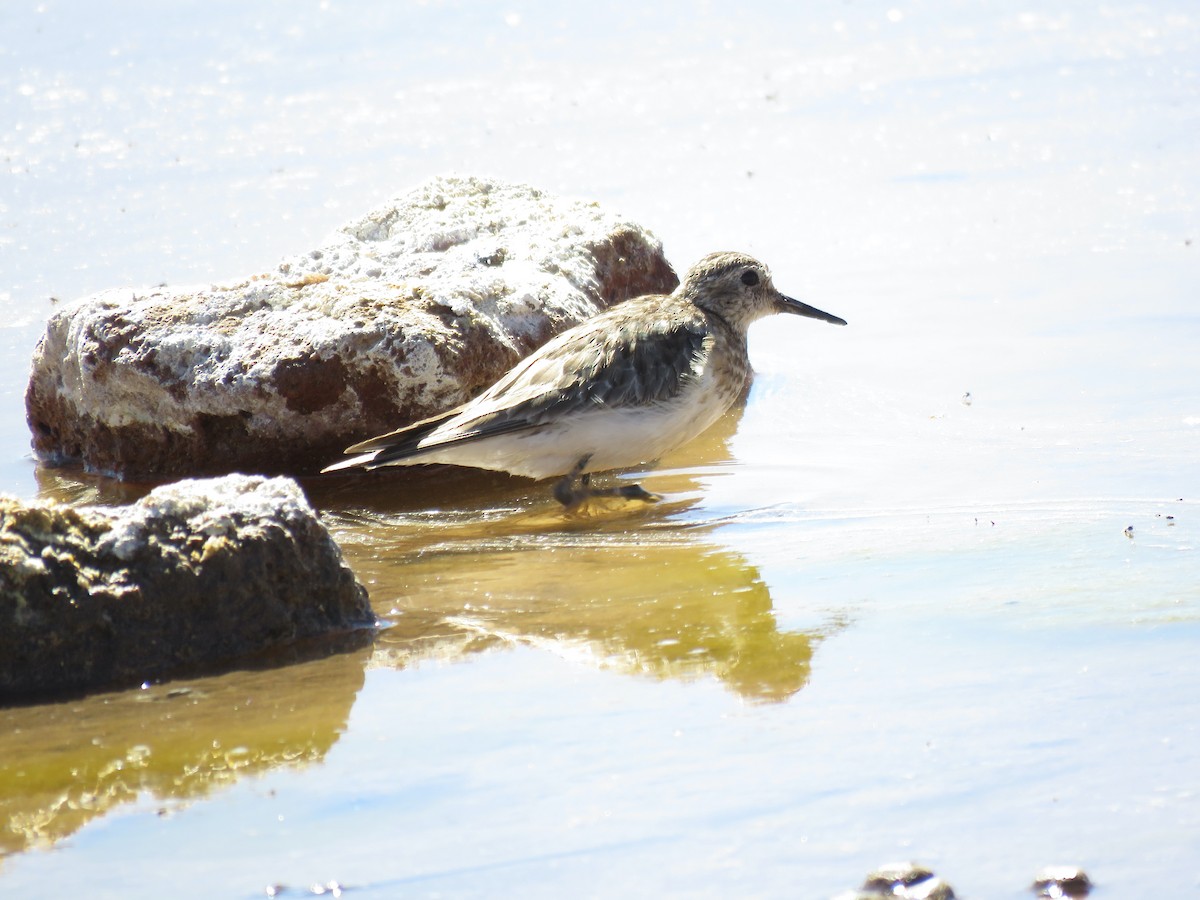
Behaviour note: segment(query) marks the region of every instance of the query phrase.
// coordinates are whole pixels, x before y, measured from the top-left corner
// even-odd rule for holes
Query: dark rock
[[[642,294],[669,292],[678,284],[657,240],[644,229],[593,204],[550,197],[530,187],[470,178],[437,178],[348,224],[318,248],[281,264],[275,271],[228,286],[104,291],[53,315],[35,353],[25,402],[36,454],[50,461],[81,460],[88,469],[136,481],[235,471],[314,473],[352,443],[464,402],[553,335],[614,303]]]
[[[345,564],[341,552],[291,479],[234,476],[204,481],[185,481],[159,488],[135,504],[124,508],[66,507],[0,498],[0,703],[59,693],[134,684],[175,674],[212,669],[266,649],[312,636],[372,626],[375,620],[366,593]]]
[[[878,898],[906,898],[910,900],[954,900],[955,894],[950,886],[926,867],[912,862],[902,862],[882,866],[869,875],[860,890],[839,896],[838,900],[874,900]]]
[[[1031,888],[1039,898],[1083,898],[1088,896],[1093,886],[1091,880],[1084,870],[1075,866],[1046,866],[1038,872]]]

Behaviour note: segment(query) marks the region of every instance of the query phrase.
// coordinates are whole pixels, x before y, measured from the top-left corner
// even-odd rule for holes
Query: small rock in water
[[[329,895],[335,898],[341,897],[344,889],[342,884],[334,880],[323,884],[315,884],[310,887],[310,893],[315,896],[320,896]]]
[[[859,891],[840,896],[837,900],[874,900],[887,897],[909,900],[955,900],[953,889],[929,869],[914,862],[903,862],[884,865],[870,874]]]
[[[1031,888],[1039,898],[1066,898],[1074,900],[1088,896],[1092,887],[1091,879],[1081,868],[1073,866],[1046,866],[1038,872]]]

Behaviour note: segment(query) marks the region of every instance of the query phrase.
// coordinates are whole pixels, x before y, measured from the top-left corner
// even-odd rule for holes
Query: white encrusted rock
[[[249,654],[317,635],[367,629],[376,622],[365,591],[345,564],[340,551],[293,479],[232,475],[217,479],[187,480],[160,487],[129,508],[71,507],[0,497],[0,703],[60,692],[123,685],[231,664]]]
[[[611,304],[640,294],[671,291],[678,282],[655,238],[641,227],[591,203],[551,197],[531,187],[473,178],[440,177],[396,198],[340,229],[320,247],[282,262],[275,271],[230,286],[111,290],[83,299],[53,316],[35,353],[26,402],[34,449],[45,460],[80,460],[90,469],[134,480],[237,471],[311,473],[338,456],[346,445],[466,401],[551,336]]]

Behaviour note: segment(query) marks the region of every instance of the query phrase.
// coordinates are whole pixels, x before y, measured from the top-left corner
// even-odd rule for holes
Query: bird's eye
[[[757,273],[751,270],[746,270],[741,276],[741,282],[747,286],[756,286],[759,282],[759,277]]]

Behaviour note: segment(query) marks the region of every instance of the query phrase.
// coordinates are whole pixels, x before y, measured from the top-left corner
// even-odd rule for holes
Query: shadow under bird
[[[740,252],[710,254],[692,268],[671,295],[649,295],[625,301],[561,333],[519,363],[479,396],[456,408],[349,447],[345,453],[355,455],[322,470],[374,469],[386,466],[444,463],[503,471],[535,479],[560,477],[553,496],[570,509],[592,496],[611,495],[647,500],[659,499],[635,484],[601,490],[590,485],[590,473],[648,463],[699,435],[728,410],[742,392],[750,373],[746,334],[751,323],[773,313],[791,313],[841,325],[846,321],[776,291],[766,266]]]

